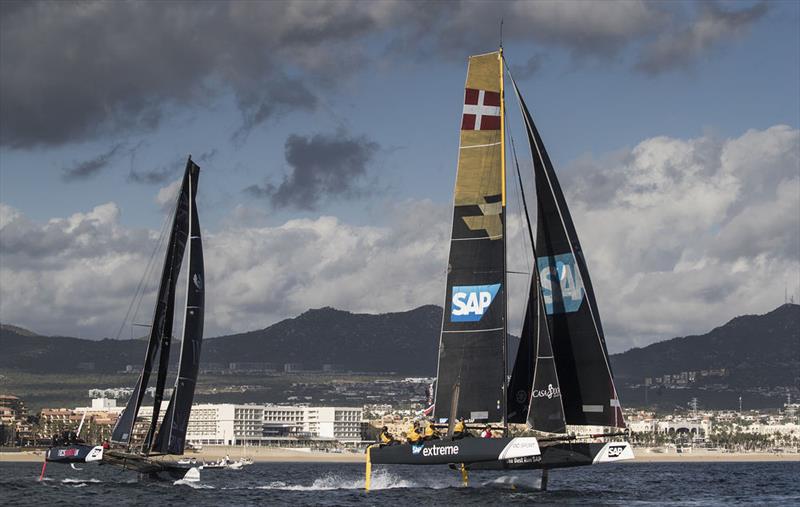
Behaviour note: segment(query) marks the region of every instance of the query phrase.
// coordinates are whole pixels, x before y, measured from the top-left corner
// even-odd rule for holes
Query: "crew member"
[[[481,434],[482,439],[483,438],[491,438],[493,437],[491,427],[489,424],[487,424]]]
[[[436,429],[433,424],[433,422],[429,421],[424,431],[423,440],[437,440],[441,438],[440,433]]]
[[[420,434],[419,423],[415,421],[407,433],[407,442],[414,444],[422,442],[422,435]]]
[[[472,437],[472,434],[467,430],[465,422],[463,418],[459,418],[455,425],[452,438],[455,440],[467,437]]]
[[[395,438],[388,430],[387,426],[383,426],[380,433],[379,438],[380,444],[388,446],[394,445],[398,445],[399,443]]]

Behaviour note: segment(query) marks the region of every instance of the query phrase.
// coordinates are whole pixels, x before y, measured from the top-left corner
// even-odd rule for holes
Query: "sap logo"
[[[451,456],[459,454],[459,445],[447,445],[445,446],[441,446],[424,448],[422,451],[423,456],[429,457],[430,456]]]
[[[610,446],[608,450],[608,457],[610,458],[614,458],[618,457],[622,454],[626,447],[626,446],[622,445],[624,446]]]
[[[549,257],[537,257],[537,264],[539,272],[547,315],[576,312],[580,307],[585,293],[582,279],[578,267],[572,254],[568,253]]]
[[[479,322],[491,304],[500,288],[502,284],[495,284],[493,285],[465,286],[453,286],[452,291],[451,322]]]
[[[422,444],[418,444],[416,445],[412,445],[412,454],[417,455],[415,454],[420,454],[420,453],[423,449],[424,445]]]

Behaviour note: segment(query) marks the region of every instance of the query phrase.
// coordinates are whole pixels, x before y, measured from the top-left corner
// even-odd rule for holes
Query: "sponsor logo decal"
[[[72,448],[74,449],[59,449],[58,452],[58,456],[61,457],[69,457],[76,456],[80,450]]]
[[[570,253],[548,257],[537,257],[537,265],[539,272],[547,315],[575,312],[579,309],[585,294],[583,282],[574,256]]]
[[[445,445],[443,446],[438,446],[428,447],[422,448],[422,455],[426,457],[435,456],[453,456],[459,454],[459,445]]]
[[[523,390],[518,390],[515,394],[515,399],[517,403],[522,404],[528,401],[527,391]]]
[[[412,447],[412,454],[420,454],[424,446],[423,444],[413,444]]]
[[[490,285],[466,286],[453,286],[452,290],[451,311],[451,322],[475,322],[480,321],[492,303],[501,286],[501,283]]]
[[[542,457],[539,455],[535,456],[530,456],[511,458],[504,461],[510,464],[521,464],[541,462]]]
[[[627,446],[621,445],[617,445],[615,446],[610,446],[608,449],[608,457],[610,458],[614,458],[618,457],[622,454],[626,447]]]
[[[198,290],[202,290],[202,288],[203,284],[202,279],[199,275],[200,274],[195,273],[192,279],[195,286]]]
[[[560,388],[558,387],[554,388],[552,384],[549,384],[547,389],[538,390],[534,389],[532,392],[532,397],[537,398],[546,398],[551,399],[555,397],[560,397]]]

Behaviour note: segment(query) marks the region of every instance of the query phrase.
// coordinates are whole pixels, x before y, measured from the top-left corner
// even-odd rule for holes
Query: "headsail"
[[[538,205],[536,247],[537,251],[536,266],[541,281],[544,307],[548,317],[548,323],[563,402],[566,423],[572,425],[625,426],[610,367],[606,345],[593,290],[582,250],[565,200],[551,162],[521,94],[513,83],[526,127],[532,153]]]
[[[517,354],[508,388],[508,422],[517,423],[526,423],[534,430],[551,433],[562,433],[566,431],[566,426],[558,376],[555,363],[538,270],[534,269],[530,282],[525,315]],[[524,187],[514,151],[514,159],[524,211],[525,221],[534,259],[536,252]]]
[[[188,189],[189,181],[189,173],[187,168],[179,193],[164,262],[144,364],[132,394],[112,433],[112,442],[127,445],[130,441],[132,432],[152,370],[155,359],[161,349],[155,396],[153,417],[146,436],[143,450],[148,450],[159,414],[168,365],[169,349],[172,334],[175,288],[183,257],[188,233],[189,199]]]
[[[469,62],[461,127],[459,157],[455,188],[453,217],[444,311],[440,343],[434,414],[435,419],[449,419],[453,410],[455,416],[474,420],[501,421],[505,419],[505,388],[506,306],[505,267],[505,191],[502,94],[502,60],[499,52],[469,57]]]
[[[155,451],[167,454],[183,454],[186,434],[198,373],[203,334],[204,312],[204,268],[201,235],[195,199],[200,168],[189,159],[188,165],[191,211],[189,222],[188,264],[186,302],[178,374],[170,402],[153,447]]]

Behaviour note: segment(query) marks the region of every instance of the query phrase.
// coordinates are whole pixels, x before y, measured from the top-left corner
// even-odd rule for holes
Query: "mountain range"
[[[227,365],[234,362],[267,362],[280,369],[286,363],[299,363],[304,369],[318,369],[328,363],[342,370],[365,372],[393,372],[400,375],[435,376],[442,311],[440,307],[429,305],[404,312],[381,314],[356,314],[331,308],[314,309],[261,330],[204,339],[202,365]],[[766,314],[739,316],[705,334],[675,338],[610,356],[612,367],[624,400],[636,400],[644,391],[646,379],[650,379],[649,389],[660,387],[659,396],[667,386],[673,395],[676,388],[687,390],[684,397],[694,389],[729,391],[729,398],[744,391],[764,393],[768,391],[797,390],[800,380],[800,305],[785,304]],[[41,336],[17,326],[0,325],[0,370],[14,370],[32,373],[111,373],[123,370],[129,365],[138,369],[145,353],[144,340],[87,340],[73,337]],[[681,374],[686,381],[692,375],[693,382],[681,382]],[[663,383],[664,376],[669,376],[670,384]]]

